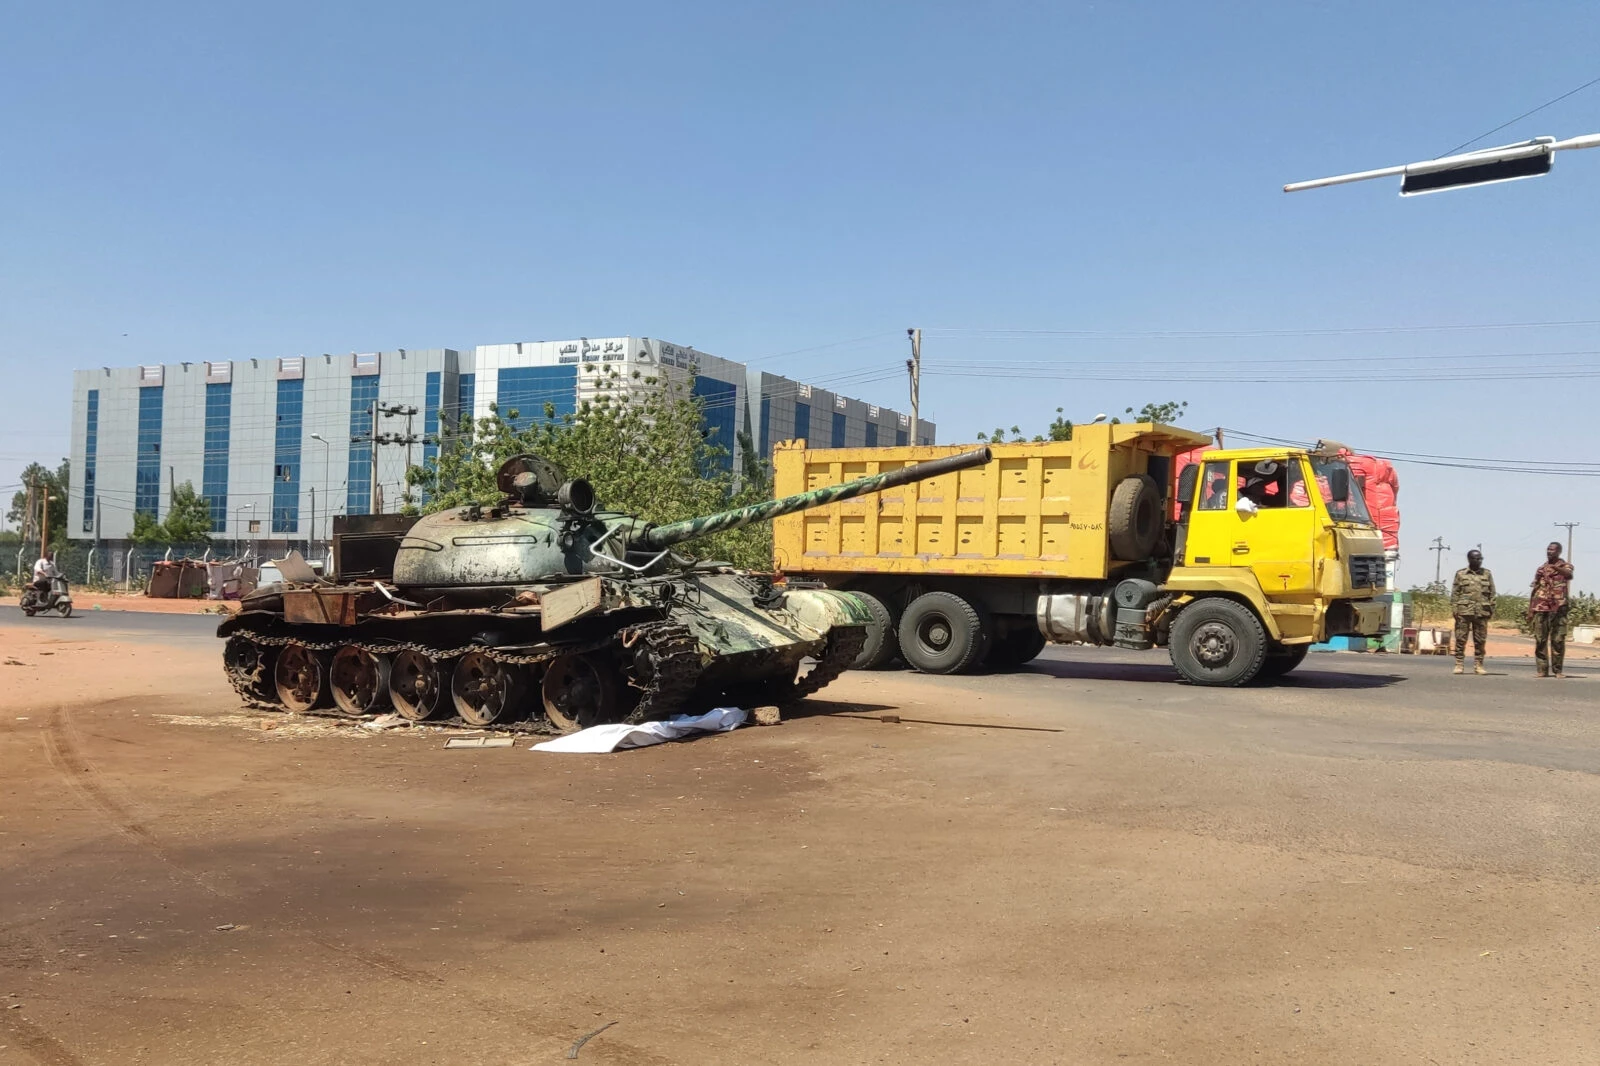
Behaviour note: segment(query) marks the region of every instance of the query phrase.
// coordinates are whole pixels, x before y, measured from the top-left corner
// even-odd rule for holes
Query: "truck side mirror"
[[[1329,479],[1329,488],[1333,502],[1344,503],[1350,499],[1350,474],[1347,468],[1335,466],[1330,472]]]

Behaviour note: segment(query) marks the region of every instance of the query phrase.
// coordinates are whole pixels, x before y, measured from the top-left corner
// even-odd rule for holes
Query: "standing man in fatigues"
[[[1538,677],[1562,677],[1569,588],[1574,573],[1572,564],[1561,558],[1561,542],[1551,542],[1547,548],[1547,562],[1539,567],[1532,582],[1528,616],[1536,643],[1535,654]]]
[[[1467,553],[1468,567],[1457,571],[1452,588],[1451,605],[1455,623],[1455,675],[1464,673],[1464,658],[1469,631],[1475,646],[1475,673],[1481,675],[1486,673],[1484,665],[1488,622],[1493,616],[1496,599],[1496,593],[1491,572],[1482,567],[1482,553],[1476,549]]]

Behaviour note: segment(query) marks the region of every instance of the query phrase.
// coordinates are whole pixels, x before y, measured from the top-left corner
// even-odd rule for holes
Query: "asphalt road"
[[[439,733],[381,733],[240,711],[221,679],[210,618],[86,618],[83,627],[0,616],[0,1064],[556,1062],[588,1032],[580,1059],[596,1063],[1240,1063],[1593,1063],[1600,1055],[1600,733],[1593,679],[1535,680],[1528,660],[1491,661],[1491,676],[1452,676],[1449,658],[1318,654],[1280,683],[1219,691],[1180,684],[1161,654],[1058,648],[1017,674],[938,679],[899,672],[848,674],[778,726],[610,756],[553,756],[517,748],[446,752]]]
[[[215,632],[221,617],[206,615],[128,611],[98,611],[77,609],[71,617],[64,619],[54,614],[41,614],[29,619],[14,603],[0,604],[0,627],[30,627],[42,634],[79,639],[108,639],[113,636],[191,647],[207,640],[216,641]]]

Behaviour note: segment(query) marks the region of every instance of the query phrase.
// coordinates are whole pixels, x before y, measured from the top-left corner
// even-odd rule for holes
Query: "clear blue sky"
[[[926,327],[924,408],[950,442],[998,425],[1042,428],[1058,405],[1080,418],[1160,399],[1188,399],[1191,423],[1297,438],[1329,436],[1365,449],[1576,462],[1594,460],[1595,378],[1516,379],[1518,368],[1600,372],[1600,326],[1310,335],[1306,330],[1596,321],[1600,150],[1563,155],[1549,178],[1401,201],[1393,180],[1285,196],[1283,182],[1436,155],[1599,74],[1600,7],[1575,3],[1097,3],[832,5],[538,4],[8,5],[0,52],[0,369],[14,389],[0,427],[0,473],[66,453],[73,367],[623,334],[659,336],[812,381],[860,374],[850,392],[903,406],[904,327]],[[1433,576],[1425,543],[1439,534],[1458,551],[1481,541],[1504,586],[1525,583],[1556,520],[1576,520],[1580,585],[1600,588],[1600,513],[1593,480],[1401,465],[1405,580]],[[1600,131],[1600,85],[1486,141]],[[1437,381],[1472,365],[1512,375],[1486,381]]]

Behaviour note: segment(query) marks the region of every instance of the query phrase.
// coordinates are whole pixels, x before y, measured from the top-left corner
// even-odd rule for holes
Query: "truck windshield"
[[[1345,521],[1367,525],[1372,524],[1359,484],[1349,470],[1348,464],[1344,460],[1313,456],[1311,463],[1320,491],[1331,517],[1337,521]],[[1349,498],[1343,502],[1331,499],[1331,473],[1336,469],[1343,469],[1349,485]]]

